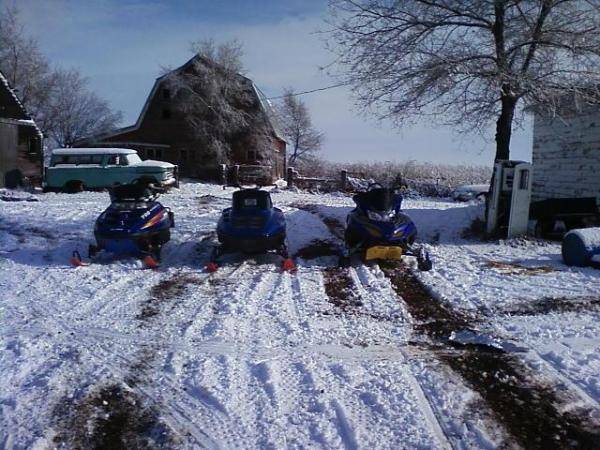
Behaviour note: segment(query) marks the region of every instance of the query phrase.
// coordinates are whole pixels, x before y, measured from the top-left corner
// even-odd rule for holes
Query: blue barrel
[[[577,266],[582,267],[590,265],[593,257],[600,254],[600,228],[588,228],[584,229],[577,229],[569,231],[563,238],[562,247],[562,256],[565,263],[570,266]]]

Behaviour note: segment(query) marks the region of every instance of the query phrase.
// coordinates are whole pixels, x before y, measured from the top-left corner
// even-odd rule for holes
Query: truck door
[[[125,184],[131,181],[128,173],[128,169],[124,154],[109,154],[107,160],[105,167],[106,179],[106,186],[111,186],[115,184]]]

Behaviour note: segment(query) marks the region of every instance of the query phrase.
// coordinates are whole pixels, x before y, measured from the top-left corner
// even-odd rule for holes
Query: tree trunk
[[[497,121],[496,132],[496,152],[495,161],[502,160],[508,160],[510,157],[510,143],[512,130],[512,126],[517,100],[517,99],[509,95],[503,95],[501,99],[501,113]]]

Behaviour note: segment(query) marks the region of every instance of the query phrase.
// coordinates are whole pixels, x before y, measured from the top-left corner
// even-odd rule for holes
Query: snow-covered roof
[[[273,130],[276,137],[282,141],[287,142],[281,131],[279,127],[279,123],[277,115],[271,103],[263,92],[250,80],[258,98],[262,109]]]
[[[108,154],[106,153],[115,154],[130,154],[137,153],[136,151],[131,149],[117,148],[59,148],[52,151],[52,155],[60,155],[83,154]]]
[[[15,93],[7,79],[0,70],[0,83],[4,86],[6,90],[13,99],[17,105],[21,110],[22,114],[27,118],[23,119],[17,119],[20,125],[29,126],[34,127],[41,139],[43,135],[41,131],[37,125],[31,118],[31,116]]]

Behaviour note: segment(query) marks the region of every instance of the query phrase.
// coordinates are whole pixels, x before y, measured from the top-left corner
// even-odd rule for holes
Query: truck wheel
[[[65,184],[64,190],[68,193],[78,193],[83,191],[84,189],[84,185],[82,181],[76,180],[71,180]]]
[[[151,184],[157,184],[157,182],[155,178],[151,177],[142,177],[133,181],[133,184],[139,184],[145,186],[147,186]]]

